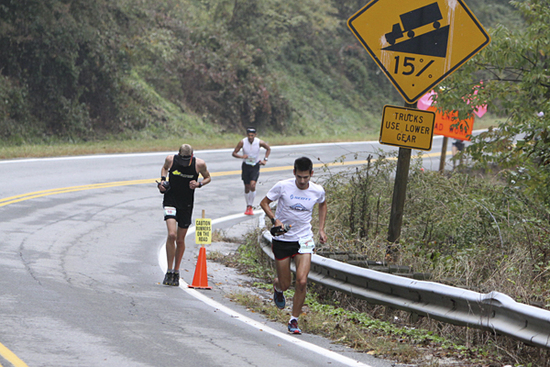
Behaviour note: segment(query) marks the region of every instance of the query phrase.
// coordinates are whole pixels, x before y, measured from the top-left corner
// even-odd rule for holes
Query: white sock
[[[298,321],[298,317],[292,316],[291,317],[289,321],[289,323],[293,321],[294,320]]]
[[[254,191],[250,191],[249,194],[249,204],[247,205],[253,206],[254,198],[255,200],[256,192]]]
[[[247,206],[253,206],[253,204],[255,196],[255,192],[249,191],[251,192],[245,193],[245,197]]]

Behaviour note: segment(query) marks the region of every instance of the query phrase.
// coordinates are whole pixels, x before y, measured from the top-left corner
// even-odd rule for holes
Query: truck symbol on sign
[[[403,25],[403,30],[401,29],[401,25],[398,23],[394,24],[391,32],[385,34],[385,38],[390,45],[394,45],[397,39],[402,38],[406,31],[408,38],[414,38],[415,34],[414,29],[432,23],[435,30],[439,29],[441,25],[439,21],[442,17],[438,4],[436,2],[400,15],[400,18]]]

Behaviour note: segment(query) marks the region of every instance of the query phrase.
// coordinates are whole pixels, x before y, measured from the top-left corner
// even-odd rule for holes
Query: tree
[[[92,132],[106,130],[117,131],[117,98],[121,69],[124,57],[119,50],[120,41],[116,34],[117,25],[112,15],[117,10],[103,0],[88,1],[38,0],[27,0],[23,1],[7,0],[0,7],[0,72],[13,88],[21,88],[25,103],[44,136],[67,136],[73,139],[88,137]],[[7,138],[24,130],[34,130],[34,126],[26,126],[22,129],[9,128],[5,119],[0,127],[0,133]],[[20,117],[18,123],[29,123],[29,117],[23,121]]]
[[[473,139],[473,144],[467,151],[479,165],[500,167],[513,188],[519,189],[543,201],[550,209],[550,28],[547,23],[550,18],[550,0],[529,0],[527,1],[510,1],[522,15],[525,21],[525,27],[514,31],[501,26],[496,27],[492,32],[492,42],[488,47],[445,82],[440,90],[438,101],[440,108],[448,110],[459,110],[461,119],[472,113],[469,103],[473,106],[488,103],[489,109],[503,118],[498,127]],[[478,93],[474,95],[471,88],[477,89]]]

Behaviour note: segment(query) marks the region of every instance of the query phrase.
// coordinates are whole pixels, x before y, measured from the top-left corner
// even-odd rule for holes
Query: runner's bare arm
[[[161,169],[161,177],[168,177],[168,174],[173,162],[173,155],[168,155],[170,156],[167,156],[163,165]]]
[[[325,243],[327,239],[327,237],[325,231],[324,232],[326,218],[328,210],[328,208],[326,200],[324,202],[319,204],[319,229],[320,243]]]
[[[266,143],[264,141],[260,140],[260,147],[266,149],[266,152],[263,159],[260,160],[260,165],[265,165],[267,162],[271,150],[270,146]]]
[[[260,141],[260,147],[263,147],[266,151],[265,155],[263,156],[267,159],[269,157],[271,150],[270,146],[265,142],[264,141]]]
[[[241,149],[243,148],[243,143],[241,139],[237,145],[232,153],[232,156],[236,158],[242,159],[246,159],[248,157],[245,154],[241,155],[238,154]]]
[[[191,181],[190,184],[190,188],[193,189],[200,188],[205,185],[211,182],[211,176],[207,168],[205,161],[201,159],[197,158],[196,160],[197,170],[203,178],[203,180],[199,182],[195,181]]]
[[[173,155],[168,155],[170,156],[167,156],[163,165],[161,169],[161,178],[164,178],[168,177],[169,171],[172,165],[173,161]],[[161,179],[161,182],[157,181],[158,185],[157,186],[161,193],[167,192],[167,188],[163,185],[161,183],[163,180]]]
[[[267,217],[271,220],[275,219],[275,215],[272,211],[270,207],[271,200],[266,196],[267,197],[264,197],[260,203],[261,208],[263,209]],[[280,220],[276,219],[275,223],[272,222],[274,226],[281,226],[282,222]]]

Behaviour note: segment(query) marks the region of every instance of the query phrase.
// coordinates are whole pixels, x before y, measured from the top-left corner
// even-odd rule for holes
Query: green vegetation
[[[433,280],[448,283],[480,292],[498,291],[509,295],[517,301],[550,309],[550,215],[544,204],[528,196],[520,188],[508,186],[503,178],[505,174],[488,175],[481,172],[464,172],[459,170],[444,174],[422,170],[420,157],[412,163],[407,191],[401,239],[397,247],[399,264],[411,266],[414,272],[430,273]],[[333,223],[330,244],[323,251],[363,254],[373,260],[384,260],[388,252],[386,240],[393,189],[393,184],[390,178],[395,171],[395,160],[379,159],[355,171],[344,172],[333,175],[324,183],[330,208],[329,219]]]
[[[358,0],[305,0],[297,2],[278,0],[26,0],[5,0],[0,5],[0,158],[135,151],[174,150],[184,139],[198,148],[232,147],[246,125],[255,125],[270,144],[369,139],[376,136],[383,104],[403,104],[399,95],[347,29],[346,20],[366,3]],[[498,128],[479,136],[464,153],[468,166],[447,175],[421,171],[416,164],[411,169],[402,235],[398,247],[398,263],[432,275],[433,279],[479,291],[498,290],[521,302],[550,308],[550,147],[549,0],[499,1],[468,0],[469,7],[490,31],[493,43],[441,84],[436,104],[443,110],[459,110],[461,119],[472,111],[470,107],[487,103]],[[372,259],[383,260],[388,253],[385,238],[394,168],[392,161],[376,157],[359,171],[338,174],[326,183],[331,210],[331,241],[326,250],[366,253]],[[335,337],[340,341],[377,340],[424,344],[456,350],[479,345],[468,361],[537,365],[549,365],[534,349],[491,334],[447,326],[428,320],[408,324],[444,337],[421,341],[379,324],[384,333]],[[326,327],[332,330],[347,320],[363,332],[369,328],[363,314],[408,320],[406,315],[384,312],[339,295],[325,294],[321,298],[340,301],[325,306],[309,298],[310,315],[332,315],[339,321]],[[384,355],[403,356],[403,360],[413,360],[412,347],[404,351],[396,343],[393,350],[381,350],[374,346],[364,348]],[[256,268],[259,257],[249,252],[241,266]],[[265,262],[255,276],[269,278],[269,267]]]
[[[377,135],[382,105],[403,103],[393,87],[347,29],[346,20],[365,4],[357,0],[306,0],[294,3],[280,0],[112,0],[75,1],[57,0],[7,0],[0,5],[0,139],[5,147],[38,144],[54,145],[111,140],[157,140],[177,136],[204,142],[217,135],[242,132],[243,125],[255,125],[266,135],[305,137],[312,135],[321,140],[340,139],[347,136]],[[488,26],[502,22],[511,26],[521,21],[510,5],[494,1],[471,0],[471,5],[480,20]]]
[[[450,78],[444,82],[440,90],[438,103],[445,109],[460,110],[462,117],[473,110],[466,104],[477,105],[486,103],[490,111],[499,111],[503,117],[497,128],[477,137],[468,152],[473,158],[477,167],[485,169],[498,167],[510,186],[545,204],[546,208],[550,207],[550,63],[550,29],[547,24],[550,17],[550,4],[548,0],[511,1],[525,20],[525,26],[515,29],[501,25],[495,28],[492,33],[492,44]],[[473,89],[477,90],[477,95],[472,94]]]

